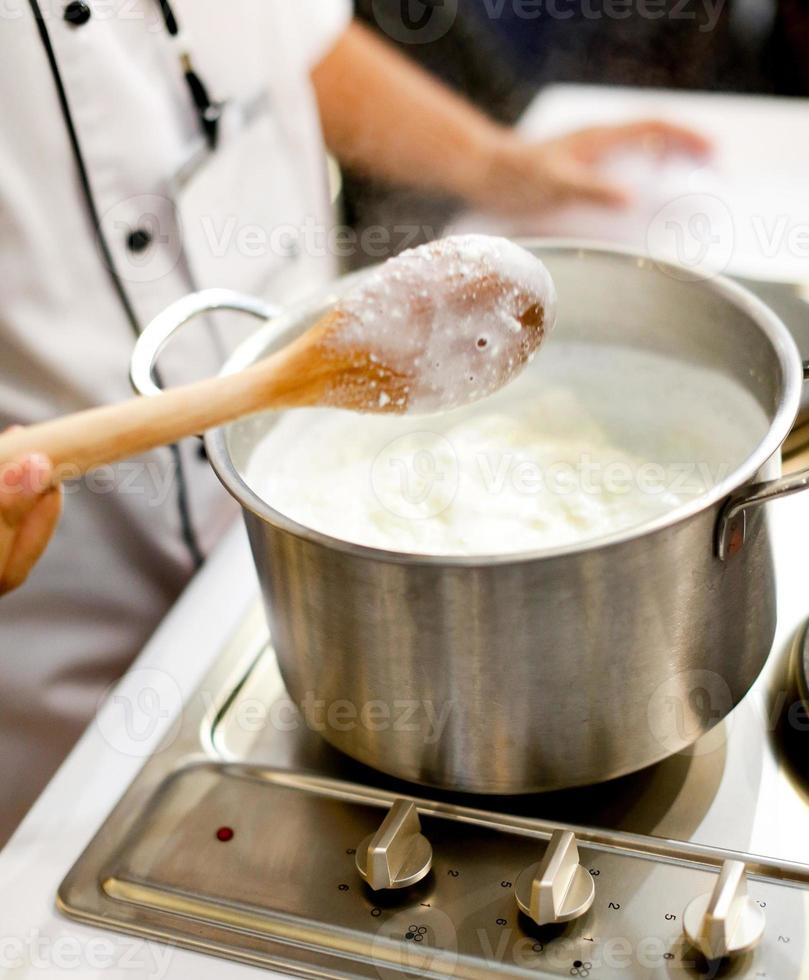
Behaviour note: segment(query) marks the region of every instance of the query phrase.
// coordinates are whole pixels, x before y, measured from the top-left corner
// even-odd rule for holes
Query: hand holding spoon
[[[171,389],[157,396],[95,408],[0,435],[0,464],[34,451],[49,456],[56,476],[73,478],[99,465],[109,464],[266,409],[327,406],[365,412],[401,414],[445,410],[485,397],[515,377],[537,350],[555,319],[555,294],[550,277],[539,259],[507,240],[475,236],[444,239],[401,254],[363,278],[339,300],[333,309],[288,346],[241,372]]]

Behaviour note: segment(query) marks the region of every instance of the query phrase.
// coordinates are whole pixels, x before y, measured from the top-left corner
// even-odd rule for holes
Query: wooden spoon
[[[551,280],[541,262],[511,242],[477,236],[445,239],[402,254],[360,281],[328,314],[286,347],[243,371],[172,389],[151,398],[137,398],[118,404],[96,408],[10,431],[0,437],[0,465],[31,452],[45,453],[54,465],[55,482],[79,476],[92,468],[124,459],[257,412],[309,406],[330,406],[362,412],[396,413],[443,410],[485,396],[514,377],[536,351],[553,322],[555,299]]]

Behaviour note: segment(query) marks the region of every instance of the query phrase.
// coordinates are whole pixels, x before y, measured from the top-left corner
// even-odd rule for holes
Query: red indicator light
[[[228,827],[221,827],[217,830],[216,835],[217,839],[221,842],[228,842],[232,840],[234,836],[234,832],[232,828]]]

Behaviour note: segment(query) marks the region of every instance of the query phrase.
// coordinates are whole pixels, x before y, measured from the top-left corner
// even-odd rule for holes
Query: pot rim
[[[703,494],[647,522],[571,545],[502,554],[450,555],[402,552],[377,548],[338,538],[300,524],[269,505],[249,486],[233,463],[227,444],[228,425],[210,431],[204,437],[209,461],[222,484],[241,506],[265,522],[298,538],[361,559],[416,566],[448,566],[462,568],[513,565],[577,555],[633,542],[682,523],[723,502],[741,487],[750,482],[766,462],[779,450],[798,415],[803,377],[801,358],[794,340],[781,319],[761,300],[745,287],[725,276],[697,280],[688,268],[669,261],[660,261],[637,249],[588,240],[534,237],[513,239],[527,248],[621,256],[643,265],[651,263],[665,274],[668,269],[679,280],[692,280],[695,284],[708,289],[747,313],[769,340],[780,365],[784,382],[780,403],[765,435],[741,466]],[[260,330],[242,343],[227,363],[222,373],[244,365],[245,354],[258,352],[251,349],[264,331]],[[269,324],[282,324],[311,305],[311,300],[294,306]],[[358,278],[365,273],[359,272],[347,278]]]

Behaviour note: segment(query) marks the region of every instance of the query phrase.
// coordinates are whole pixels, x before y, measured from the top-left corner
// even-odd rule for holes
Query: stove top
[[[67,877],[58,892],[61,911],[79,920],[302,976],[363,977],[650,977],[728,976],[785,979],[807,976],[809,889],[809,813],[802,783],[781,743],[785,725],[794,736],[807,726],[798,696],[784,678],[799,675],[801,632],[783,633],[757,685],[732,715],[688,750],[645,771],[596,787],[528,797],[467,797],[396,782],[341,756],[319,737],[315,712],[304,719],[285,694],[262,614],[257,606],[232,638],[165,739]],[[714,942],[740,953],[731,959],[708,959],[696,948]],[[711,941],[705,918],[709,905],[716,915]]]

